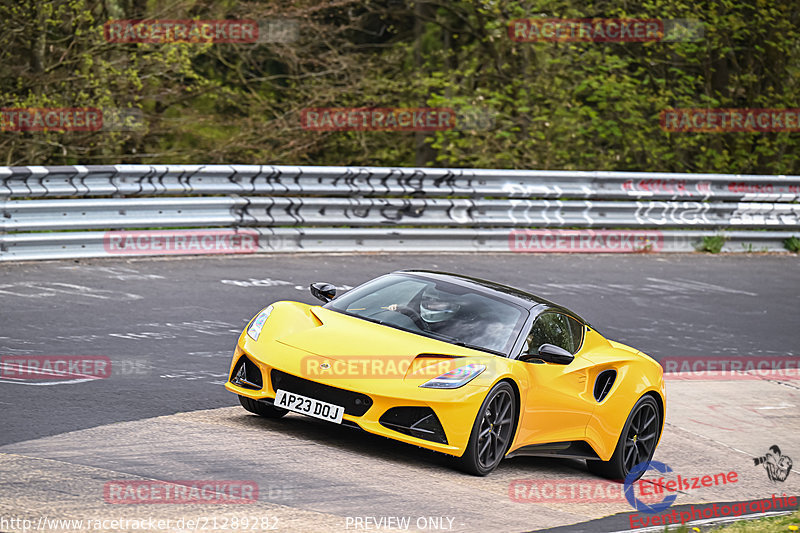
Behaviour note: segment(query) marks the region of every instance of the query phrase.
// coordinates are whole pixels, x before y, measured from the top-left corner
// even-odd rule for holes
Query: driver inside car
[[[502,350],[513,325],[505,323],[497,317],[475,312],[475,308],[457,295],[443,292],[429,286],[415,296],[406,304],[393,303],[380,309],[404,314],[411,327],[411,321],[419,329],[447,337],[454,340],[485,347],[498,351]]]
[[[435,289],[428,287],[414,298],[406,305],[393,303],[387,306],[383,306],[382,309],[398,312],[411,317],[421,329],[446,334],[448,329],[457,328],[451,333],[455,336],[464,331],[459,331],[463,325],[459,326],[454,323],[449,328],[447,322],[455,316],[461,307],[459,303],[452,301],[452,296],[444,295]]]

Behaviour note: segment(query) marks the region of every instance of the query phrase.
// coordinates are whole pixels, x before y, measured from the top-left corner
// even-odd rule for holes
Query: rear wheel
[[[464,454],[459,458],[458,466],[465,472],[479,476],[485,476],[495,469],[503,458],[511,443],[516,416],[516,411],[513,388],[506,382],[502,382],[495,385],[486,397],[480,408],[476,419]]]
[[[593,473],[600,476],[619,481],[623,481],[635,466],[642,463],[649,463],[653,456],[661,428],[661,418],[657,404],[654,398],[648,395],[641,398],[632,409],[626,422],[612,457],[608,461],[592,460],[587,460],[587,467]],[[646,467],[638,474],[637,479],[647,471]]]
[[[288,411],[263,402],[260,402],[244,396],[238,395],[240,403],[246,410],[250,412],[266,418],[279,418],[285,415]]]

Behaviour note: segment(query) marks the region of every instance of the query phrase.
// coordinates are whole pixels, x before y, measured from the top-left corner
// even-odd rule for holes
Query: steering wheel
[[[409,307],[404,305],[398,305],[395,311],[404,315],[411,319],[417,327],[424,331],[429,331],[430,329],[429,325],[423,320],[419,314]]]

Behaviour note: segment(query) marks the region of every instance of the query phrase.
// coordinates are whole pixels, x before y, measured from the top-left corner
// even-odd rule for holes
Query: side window
[[[569,320],[566,316],[559,313],[551,312],[546,312],[539,316],[534,323],[527,339],[527,353],[533,354],[538,353],[539,347],[543,344],[552,344],[563,348],[573,354],[576,350],[577,346],[574,345],[571,327]]]
[[[573,354],[581,348],[583,339],[584,331],[584,327],[582,323],[568,316],[565,318],[568,322],[570,330],[572,337],[574,350],[570,350]]]

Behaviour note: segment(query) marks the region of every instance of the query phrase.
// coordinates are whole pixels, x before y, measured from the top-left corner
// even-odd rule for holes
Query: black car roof
[[[565,307],[546,299],[519,289],[483,279],[439,271],[407,269],[395,271],[395,273],[405,273],[433,279],[438,279],[458,285],[475,289],[479,291],[491,292],[504,299],[529,310],[541,306],[562,311],[585,323],[587,323],[580,316]]]

